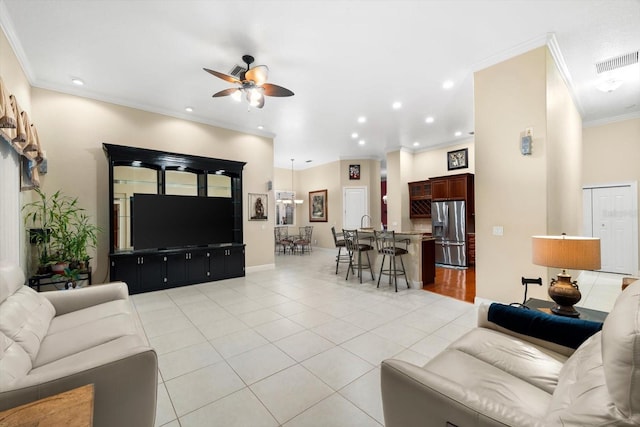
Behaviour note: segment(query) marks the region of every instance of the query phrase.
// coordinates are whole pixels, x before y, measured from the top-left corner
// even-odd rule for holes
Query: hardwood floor
[[[429,291],[444,295],[468,302],[473,303],[476,295],[475,267],[470,267],[467,269],[459,269],[436,267],[436,272],[435,283],[424,285],[423,289]]]

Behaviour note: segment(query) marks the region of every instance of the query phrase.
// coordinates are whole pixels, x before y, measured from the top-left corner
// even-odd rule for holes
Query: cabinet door
[[[245,258],[244,247],[235,247],[228,249],[225,259],[226,259],[226,269],[227,277],[241,277],[245,275]]]
[[[129,255],[125,256],[115,256],[111,258],[110,281],[121,281],[126,283],[129,289],[130,294],[141,292],[139,289],[138,276],[138,265],[139,257],[134,255]]]
[[[466,199],[467,193],[467,176],[460,176],[458,177],[453,177],[448,180],[448,198],[453,199]]]
[[[167,286],[179,286],[187,283],[187,253],[182,252],[165,255],[166,263],[166,268]]]
[[[145,255],[140,257],[140,262],[138,270],[138,276],[140,285],[143,292],[164,289],[167,287],[166,282],[166,268],[165,257],[161,255]]]
[[[218,280],[226,278],[225,267],[225,263],[226,253],[227,249],[215,249],[210,251],[210,276],[211,280]]]
[[[190,283],[201,283],[210,280],[210,257],[211,251],[207,250],[199,250],[195,251],[191,251],[187,264],[187,275]]]
[[[431,194],[433,200],[443,200],[449,198],[447,180],[441,179],[435,180],[430,180],[431,186]]]

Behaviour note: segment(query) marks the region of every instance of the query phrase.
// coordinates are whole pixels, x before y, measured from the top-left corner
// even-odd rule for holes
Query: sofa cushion
[[[55,315],[55,310],[53,306],[49,301],[27,286],[22,286],[0,304],[0,330],[9,338],[22,346],[29,355],[33,363],[38,353],[41,342],[46,334],[52,319]]]
[[[0,392],[10,389],[15,382],[27,375],[33,366],[30,358],[23,348],[14,341],[8,338],[4,333],[0,332]]]
[[[602,334],[602,355],[606,385],[616,407],[627,417],[634,417],[634,421],[640,425],[640,280],[625,289],[617,299],[613,309],[606,319]]]
[[[35,368],[117,339],[124,336],[138,335],[134,320],[129,310],[130,306],[127,301],[119,300],[101,304],[54,318],[48,333],[42,342],[39,353],[33,364]]]
[[[602,358],[602,344],[601,333],[598,333],[585,342],[569,359],[565,364],[560,375],[559,382],[553,395],[549,408],[549,412],[545,420],[547,425],[586,426],[611,425],[638,425],[623,421],[624,417],[613,403],[605,382]]]
[[[489,306],[488,320],[515,332],[555,343],[571,348],[576,349],[588,338],[602,329],[602,323],[548,314],[538,310],[526,309],[496,303]]]
[[[563,365],[567,358],[563,355],[550,350],[499,332],[484,328],[475,328],[450,345],[449,348],[468,354],[477,359],[494,366],[508,374],[543,390],[548,394],[552,394],[557,384],[558,378]]]

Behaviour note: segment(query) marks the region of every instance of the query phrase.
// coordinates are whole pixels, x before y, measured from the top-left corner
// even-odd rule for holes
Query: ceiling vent
[[[639,53],[640,52],[636,51],[598,62],[595,64],[598,75],[599,74],[610,71],[630,65],[637,64],[639,59]]]
[[[246,68],[236,64],[232,69],[229,74],[234,77],[241,79],[241,73],[245,72],[248,69]],[[636,61],[637,63],[637,58]]]

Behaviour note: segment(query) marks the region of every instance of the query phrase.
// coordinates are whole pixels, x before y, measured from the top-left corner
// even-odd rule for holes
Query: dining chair
[[[357,264],[358,276],[362,284],[362,269],[370,269],[372,280],[375,280],[374,274],[369,255],[369,251],[374,249],[370,238],[367,239],[370,243],[364,243],[362,242],[356,229],[351,230],[343,229],[343,236],[349,256],[349,265],[347,270],[346,281],[349,277],[349,272],[354,269],[354,258],[357,254]],[[366,256],[367,260],[367,265],[362,265],[362,256],[363,252]]]
[[[274,228],[274,233],[275,249],[276,253],[280,253],[280,248],[283,254],[287,254],[287,249],[291,250],[292,240],[288,236],[288,227],[278,226]]]
[[[305,226],[303,227],[299,227],[299,234],[298,238],[293,241],[294,249],[298,248],[303,255],[306,247],[309,254],[310,254],[312,246],[312,238],[313,226]]]
[[[378,289],[382,275],[389,275],[389,284],[394,283],[396,293],[398,290],[398,276],[404,276],[408,289],[409,286],[405,268],[403,263],[402,256],[408,254],[408,249],[409,239],[397,239],[394,231],[378,231],[374,230],[374,237],[378,254],[382,255],[382,260],[377,285]],[[388,257],[388,268],[384,270],[385,261]],[[400,258],[400,269],[397,265],[397,258]]]

